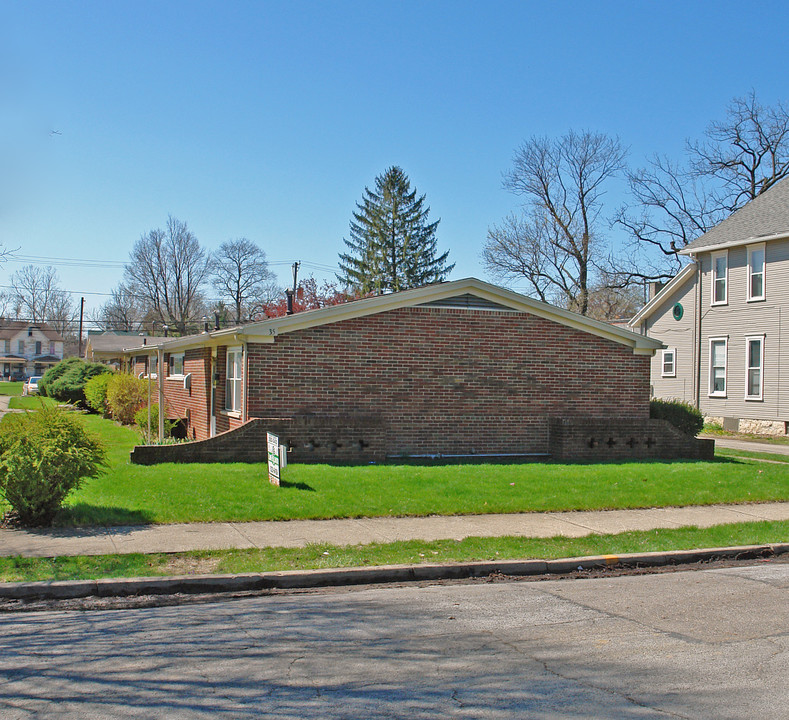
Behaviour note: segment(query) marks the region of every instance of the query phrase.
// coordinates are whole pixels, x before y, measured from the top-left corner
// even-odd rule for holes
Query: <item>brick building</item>
[[[228,459],[260,458],[265,451],[265,430],[277,431],[294,461],[379,459],[387,456],[452,455],[573,455],[599,457],[690,455],[698,452],[649,419],[649,365],[661,342],[557,308],[475,279],[466,278],[226,329],[153,343],[129,351],[136,374],[146,375],[167,409],[167,417],[181,420],[188,437],[202,442],[136,451],[136,460],[144,463],[155,456],[166,459]]]

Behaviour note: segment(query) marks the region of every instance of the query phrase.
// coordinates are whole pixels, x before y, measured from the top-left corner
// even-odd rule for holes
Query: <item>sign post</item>
[[[272,485],[280,486],[280,449],[278,436],[272,433],[267,433],[267,445],[268,467],[269,480]]]

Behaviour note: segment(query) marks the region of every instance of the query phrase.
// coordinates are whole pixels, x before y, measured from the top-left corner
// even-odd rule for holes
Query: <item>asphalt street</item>
[[[482,582],[331,590],[210,603],[130,610],[34,612],[0,616],[0,717],[10,720],[21,718],[530,718],[789,718],[789,563],[772,560],[736,567],[646,575],[532,582]]]

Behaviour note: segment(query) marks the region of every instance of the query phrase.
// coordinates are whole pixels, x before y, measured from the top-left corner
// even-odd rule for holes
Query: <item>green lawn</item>
[[[789,522],[754,522],[718,526],[704,529],[690,527],[571,538],[536,539],[515,537],[491,538],[467,538],[463,540],[413,541],[355,546],[310,545],[304,548],[275,548],[192,552],[46,558],[0,558],[0,582],[8,582],[221,573],[238,573],[383,565],[506,560],[535,558],[550,559],[592,555],[765,544],[785,542],[789,534]]]
[[[57,404],[52,398],[37,395],[35,396],[27,396],[21,397],[15,396],[10,398],[9,405],[9,409],[34,410],[40,409],[41,405],[49,406],[53,406]]]
[[[110,468],[103,476],[88,481],[69,498],[56,523],[63,526],[208,521],[238,521],[279,519],[576,510],[789,500],[789,473],[783,465],[725,458],[710,462],[662,462],[571,465],[546,463],[507,465],[393,465],[359,466],[291,465],[283,471],[283,486],[277,489],[269,484],[264,464],[166,464],[147,467],[130,465],[127,453],[138,440],[137,433],[95,416],[85,416],[86,425],[108,443]]]
[[[785,454],[781,453],[765,452],[756,452],[743,450],[724,448],[720,448],[716,450],[716,456],[723,458],[737,458],[758,459],[773,462],[778,462],[789,463],[789,446]]]
[[[10,382],[0,381],[0,395],[11,396],[21,396],[24,383],[20,381]]]

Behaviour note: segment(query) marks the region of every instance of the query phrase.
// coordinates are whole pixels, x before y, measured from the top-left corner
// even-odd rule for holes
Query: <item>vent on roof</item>
[[[422,304],[419,306],[424,307],[447,308],[477,310],[517,312],[517,310],[483,298],[468,293]]]

